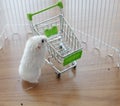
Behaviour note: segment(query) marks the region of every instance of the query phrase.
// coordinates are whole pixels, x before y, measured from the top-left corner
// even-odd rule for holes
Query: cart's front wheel
[[[74,66],[73,69],[76,69],[77,67],[78,66]]]
[[[77,62],[75,61],[71,64],[74,65],[73,69],[76,69],[77,65]]]

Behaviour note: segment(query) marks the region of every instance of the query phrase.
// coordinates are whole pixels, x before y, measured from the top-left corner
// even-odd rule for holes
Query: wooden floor
[[[20,40],[11,42],[8,40],[5,47],[0,53],[0,106],[120,106],[120,71],[116,68],[114,67],[113,63],[101,58],[97,55],[93,55],[93,53],[84,52],[82,59],[78,61],[76,72],[74,71],[70,71],[63,74],[62,75],[61,79],[57,79],[55,74],[53,70],[50,66],[46,64],[44,68],[42,70],[42,75],[40,78],[39,85],[36,85],[33,89],[27,90],[26,89],[34,85],[29,84],[20,80],[18,73],[18,68],[21,56],[22,56],[23,49],[24,47],[24,43],[20,42]]]

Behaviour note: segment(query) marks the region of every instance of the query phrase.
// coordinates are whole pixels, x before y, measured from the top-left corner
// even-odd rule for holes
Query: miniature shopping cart
[[[71,27],[68,23],[64,17],[63,12],[63,5],[61,1],[62,0],[59,0],[57,3],[49,7],[37,12],[33,13],[28,13],[27,15],[28,19],[30,22],[31,29],[34,35],[43,35],[47,36],[48,40],[47,44],[48,52],[48,56],[46,60],[47,63],[52,66],[57,74],[57,77],[60,78],[61,74],[62,73],[67,71],[73,68],[76,68],[77,65],[76,60],[80,59],[82,54],[82,49],[80,43],[77,38],[74,32]],[[55,7],[59,7],[60,9],[60,14],[58,15],[43,21],[37,24],[33,24],[33,16],[50,9]]]

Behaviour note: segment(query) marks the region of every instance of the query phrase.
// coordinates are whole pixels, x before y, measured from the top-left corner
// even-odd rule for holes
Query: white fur
[[[41,69],[45,61],[44,58],[45,58],[46,50],[46,44],[47,38],[44,36],[36,36],[32,37],[27,41],[25,49],[20,63],[19,70],[19,74],[22,79],[31,83],[38,83],[38,80],[41,74]],[[43,40],[46,42],[42,43],[42,41]]]

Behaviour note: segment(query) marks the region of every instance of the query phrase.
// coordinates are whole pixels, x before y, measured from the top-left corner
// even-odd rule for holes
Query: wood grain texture
[[[40,78],[39,85],[32,85],[21,81],[18,74],[18,68],[21,56],[22,56],[23,49],[24,47],[24,43],[19,40],[17,41],[10,41],[8,40],[5,47],[0,53],[0,106],[53,106],[74,106],[72,105],[79,106],[120,106],[120,73],[118,69],[114,67],[113,63],[109,62],[105,59],[103,59],[97,55],[93,55],[93,53],[89,53],[85,52],[81,60],[78,61],[77,69],[75,75],[72,70],[63,74],[62,75],[61,79],[57,79],[55,74],[53,70],[50,66],[46,64],[42,70],[42,75]],[[34,86],[34,88],[29,90],[26,90],[27,88],[33,86]]]

